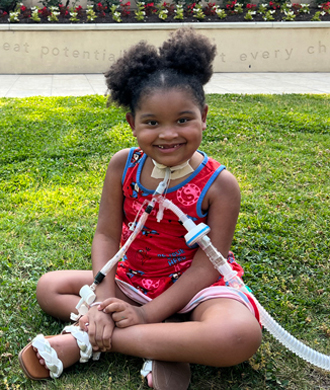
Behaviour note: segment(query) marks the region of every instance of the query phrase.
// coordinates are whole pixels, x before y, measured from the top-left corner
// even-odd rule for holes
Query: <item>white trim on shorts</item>
[[[253,306],[250,300],[245,293],[231,287],[223,286],[212,286],[204,289],[199,292],[188,302],[186,306],[177,313],[181,314],[190,312],[192,310],[201,303],[210,299],[221,298],[233,299],[241,303],[246,306],[257,319],[259,318],[259,314],[260,313],[256,312],[257,308],[256,304]],[[119,288],[127,297],[136,302],[143,305],[151,301],[153,299],[144,294],[133,286],[117,278],[115,280]],[[250,295],[249,296],[254,302],[254,298]]]

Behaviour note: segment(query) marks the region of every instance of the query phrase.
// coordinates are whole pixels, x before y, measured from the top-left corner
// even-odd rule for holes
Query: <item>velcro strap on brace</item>
[[[80,362],[83,363],[87,362],[91,357],[93,352],[91,344],[89,340],[89,338],[88,333],[82,330],[77,326],[73,325],[69,325],[64,328],[62,332],[63,334],[66,333],[71,333],[74,338],[76,339],[78,347],[80,348]]]

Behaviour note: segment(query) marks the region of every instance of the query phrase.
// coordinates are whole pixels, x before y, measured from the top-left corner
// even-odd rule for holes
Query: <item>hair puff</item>
[[[164,42],[160,50],[161,61],[164,68],[170,68],[180,73],[195,76],[204,85],[210,80],[213,70],[212,64],[216,54],[216,45],[211,43],[211,41],[206,37],[197,33],[191,28],[182,28],[174,32],[168,40]]]
[[[144,41],[140,41],[139,43],[132,47],[127,51],[124,54],[117,62],[112,65],[109,71],[105,73],[106,84],[110,92],[109,103],[113,102],[124,107],[129,108],[131,104],[133,91],[138,88],[142,81],[146,79],[151,74],[155,73],[160,66],[160,59],[157,48]]]

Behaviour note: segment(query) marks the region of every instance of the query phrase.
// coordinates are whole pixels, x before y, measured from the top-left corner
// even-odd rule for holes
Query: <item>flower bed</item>
[[[101,2],[88,5],[85,10],[80,6],[72,8],[62,4],[28,8],[22,4],[16,5],[15,9],[0,9],[0,23],[117,23],[155,23],[160,22],[164,23],[183,22],[195,23],[202,22],[244,22],[283,21],[287,22],[298,21],[330,21],[330,2],[321,3],[316,7],[311,7],[307,4],[289,3],[281,1],[256,4],[252,3],[240,3],[234,0],[222,6],[210,2],[205,5],[198,3],[177,4],[164,2],[160,3],[151,3],[137,2],[135,8],[131,7],[131,2]],[[49,0],[43,4],[50,4],[52,0]],[[0,7],[3,2],[8,0],[0,0]]]

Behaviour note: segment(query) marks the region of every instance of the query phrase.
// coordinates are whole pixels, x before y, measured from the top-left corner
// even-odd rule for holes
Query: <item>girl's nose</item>
[[[173,139],[178,137],[178,134],[176,128],[173,126],[166,126],[162,127],[159,134],[159,138],[164,139]]]

